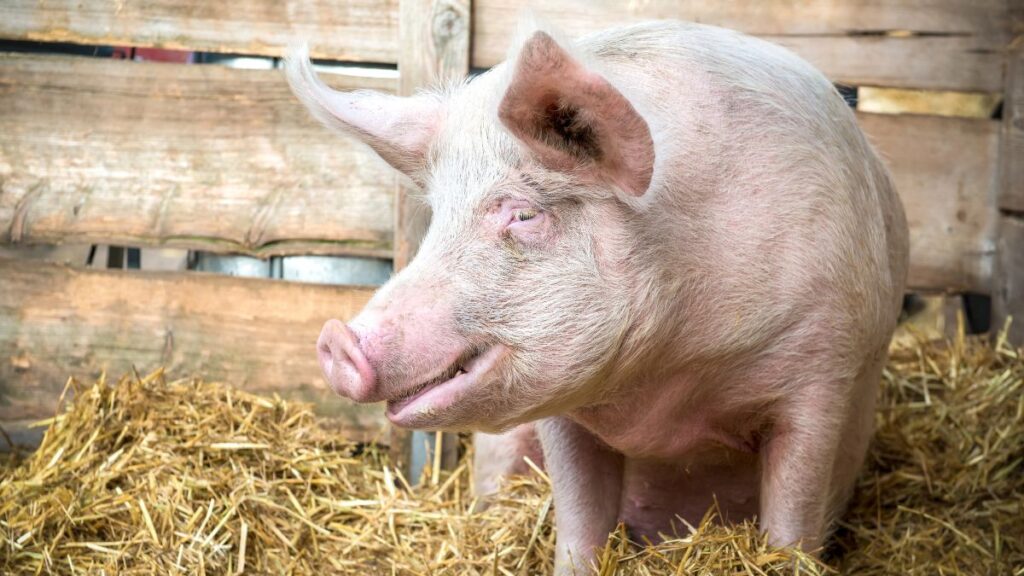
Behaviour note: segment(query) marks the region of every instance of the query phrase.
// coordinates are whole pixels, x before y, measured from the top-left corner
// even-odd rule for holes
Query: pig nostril
[[[356,346],[361,348],[364,340],[363,332],[357,328],[349,324],[348,328],[351,335],[353,341]]]
[[[317,347],[318,359],[325,374],[329,377],[333,367],[333,360],[330,348],[326,343],[322,343]]]

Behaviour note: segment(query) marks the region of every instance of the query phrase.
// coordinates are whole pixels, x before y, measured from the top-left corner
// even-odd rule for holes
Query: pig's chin
[[[467,394],[471,390],[487,376],[507,353],[507,348],[500,344],[495,344],[483,349],[460,366],[454,366],[445,372],[445,376],[417,386],[401,397],[388,400],[386,415],[391,422],[404,428],[429,428],[441,425],[445,419]]]

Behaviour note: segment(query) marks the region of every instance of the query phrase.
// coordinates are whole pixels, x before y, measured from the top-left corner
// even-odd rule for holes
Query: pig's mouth
[[[484,375],[491,371],[498,361],[505,355],[507,348],[499,343],[486,347],[472,347],[436,377],[413,387],[398,396],[387,401],[387,417],[397,425],[415,425],[424,417],[441,412],[460,398],[468,388],[475,384]]]

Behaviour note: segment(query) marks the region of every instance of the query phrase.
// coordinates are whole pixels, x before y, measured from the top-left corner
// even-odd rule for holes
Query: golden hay
[[[349,444],[322,429],[308,407],[251,395],[221,385],[192,380],[167,381],[160,372],[86,387],[71,382],[75,397],[65,412],[51,421],[40,449],[19,466],[0,469],[0,572],[7,574],[58,573],[255,574],[549,574],[553,541],[551,496],[544,475],[513,479],[487,511],[472,513],[471,473],[465,461],[452,473],[427,478],[413,489],[377,449]],[[949,346],[926,342],[894,348],[881,395],[876,440],[856,496],[825,556],[826,567],[793,549],[771,549],[751,524],[723,528],[707,519],[691,533],[648,548],[628,544],[620,531],[610,538],[597,569],[600,575],[621,574],[1024,574],[1024,361],[1019,351],[961,339]]]

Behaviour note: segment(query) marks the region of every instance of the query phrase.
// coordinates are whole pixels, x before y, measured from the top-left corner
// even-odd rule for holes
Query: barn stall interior
[[[323,320],[354,315],[391,271],[409,262],[430,216],[373,152],[316,124],[291,94],[278,67],[289,42],[306,39],[329,84],[340,89],[370,88],[401,94],[488,68],[503,60],[525,3],[517,0],[277,3],[255,0],[224,6],[190,2],[146,6],[102,1],[43,3],[13,0],[0,7],[0,231],[0,425],[8,464],[0,481],[0,565],[9,573],[148,572],[539,573],[551,570],[551,500],[543,473],[510,482],[496,506],[474,513],[468,468],[458,438],[389,431],[380,407],[360,407],[325,393],[312,348]],[[818,66],[843,89],[863,128],[892,169],[911,229],[910,288],[945,319],[948,346],[935,331],[900,338],[885,376],[876,445],[854,501],[821,563],[792,549],[770,549],[752,526],[722,528],[710,523],[654,547],[629,546],[616,533],[601,558],[600,573],[778,572],[919,573],[1018,573],[1024,562],[1024,451],[1023,321],[1000,333],[1011,315],[1024,316],[1024,9],[1011,0],[862,3],[821,0],[798,6],[788,2],[555,2],[531,6],[537,15],[572,36],[632,21],[672,17],[732,28],[780,43]]]

